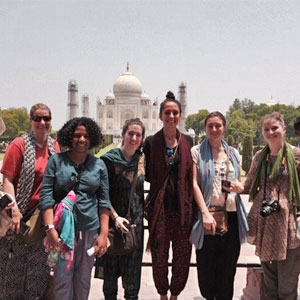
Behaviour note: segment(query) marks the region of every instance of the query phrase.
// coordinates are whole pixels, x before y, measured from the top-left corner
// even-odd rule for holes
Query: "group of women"
[[[161,300],[176,300],[186,284],[188,277],[192,245],[196,248],[198,282],[202,296],[209,300],[232,300],[236,265],[240,252],[240,245],[247,240],[256,246],[256,253],[260,258],[264,275],[264,287],[266,299],[297,299],[298,278],[300,271],[300,241],[297,237],[296,220],[300,210],[300,150],[285,142],[286,127],[281,113],[273,113],[263,117],[260,127],[267,146],[256,153],[245,182],[241,181],[240,157],[236,149],[229,146],[223,138],[226,127],[226,118],[219,112],[213,112],[207,115],[204,121],[206,137],[199,145],[194,146],[190,137],[180,132],[177,128],[181,115],[181,105],[169,91],[160,108],[160,118],[164,127],[153,136],[147,137],[144,142],[145,128],[139,118],[127,120],[123,126],[121,146],[108,152],[99,159],[88,153],[90,149],[99,145],[102,137],[99,127],[92,119],[82,117],[70,120],[58,132],[58,143],[67,150],[59,154],[59,144],[49,137],[51,122],[51,110],[43,104],[34,105],[29,113],[33,132],[17,139],[10,144],[2,166],[4,192],[11,193],[17,200],[11,205],[13,224],[12,229],[6,237],[0,239],[0,281],[1,299],[46,299],[49,279],[49,268],[46,263],[47,258],[42,241],[27,247],[16,238],[22,217],[37,204],[43,215],[47,238],[51,250],[62,247],[62,241],[54,225],[55,207],[72,189],[76,195],[76,201],[73,209],[76,243],[69,270],[63,273],[56,267],[52,290],[55,299],[88,299],[91,272],[94,262],[94,256],[89,256],[86,250],[94,246],[95,255],[101,256],[101,266],[103,270],[103,292],[106,300],[117,300],[117,279],[121,277],[124,290],[124,299],[137,300],[140,286],[143,249],[143,216],[146,215],[149,226],[149,239],[146,248],[151,251],[154,283]],[[109,226],[115,226],[126,234],[129,221],[136,225],[137,248],[128,254],[113,256],[106,253],[108,246],[107,238]],[[249,193],[253,203],[248,218],[240,196],[241,193]],[[172,274],[170,280],[168,274],[169,245],[172,245]],[[150,193],[144,202],[144,179],[150,182]],[[130,221],[127,213],[130,202]]]

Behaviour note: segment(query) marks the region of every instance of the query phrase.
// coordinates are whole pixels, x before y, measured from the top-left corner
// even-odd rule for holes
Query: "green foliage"
[[[194,141],[194,145],[198,145],[199,141],[199,135],[196,135],[195,133]]]
[[[227,142],[229,146],[232,146],[234,143],[234,139],[232,135],[228,135],[227,138]]]
[[[18,136],[30,131],[31,127],[31,125],[29,119],[29,115],[26,108],[10,108],[8,109],[0,110],[0,115],[4,121],[6,126],[6,130],[3,135],[3,137],[4,137],[11,140]]]
[[[187,131],[191,128],[194,130],[196,135],[200,135],[199,134],[204,132],[204,121],[205,117],[209,114],[208,110],[204,109],[200,109],[197,114],[193,114],[188,116],[185,123],[185,128]]]
[[[245,137],[243,142],[242,157],[242,168],[246,173],[246,175],[249,171],[251,165],[253,154],[253,140],[252,136],[248,135],[246,136]]]

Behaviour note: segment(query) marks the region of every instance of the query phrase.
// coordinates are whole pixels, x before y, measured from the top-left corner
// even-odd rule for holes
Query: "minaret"
[[[71,80],[68,85],[68,102],[67,107],[68,105],[68,117],[67,115],[68,120],[79,116],[78,111],[79,113],[79,105],[77,97],[78,89],[78,87],[76,81],[72,80]]]
[[[84,95],[83,93],[82,100],[82,117],[89,117],[89,96],[85,93]]]
[[[185,126],[186,116],[186,111],[187,107],[186,100],[186,85],[182,82],[179,87],[178,94],[179,100],[181,104],[181,108],[182,110],[181,115],[181,119],[179,125],[179,130],[182,132],[186,132]]]

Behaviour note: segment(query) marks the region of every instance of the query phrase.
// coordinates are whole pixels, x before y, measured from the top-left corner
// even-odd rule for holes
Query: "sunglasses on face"
[[[34,115],[31,119],[35,122],[41,122],[42,118],[45,122],[50,122],[52,118],[50,117],[52,116],[36,116]]]

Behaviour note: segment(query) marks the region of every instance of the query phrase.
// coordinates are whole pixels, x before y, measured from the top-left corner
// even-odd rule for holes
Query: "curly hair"
[[[84,126],[86,129],[90,138],[90,145],[89,149],[96,147],[100,145],[103,139],[102,133],[100,128],[96,122],[90,118],[85,117],[82,117],[78,118],[74,118],[66,122],[58,132],[57,137],[57,139],[60,145],[64,147],[72,148],[72,144],[73,136],[75,129],[79,126]]]

